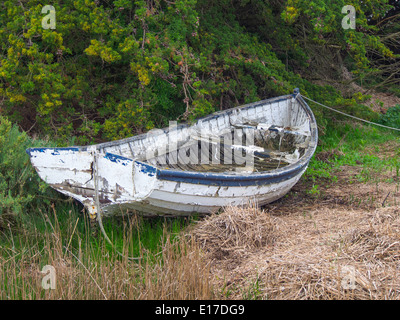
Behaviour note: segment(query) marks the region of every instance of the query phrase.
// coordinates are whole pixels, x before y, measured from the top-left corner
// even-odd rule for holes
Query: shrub
[[[34,127],[35,133],[49,135],[62,146],[70,136],[76,136],[77,144],[87,144],[102,140],[119,139],[147,131],[153,128],[167,125],[169,120],[192,120],[215,111],[279,95],[291,93],[297,86],[303,94],[330,106],[349,105],[355,101],[344,101],[340,93],[332,87],[315,85],[306,79],[315,79],[318,72],[329,77],[338,72],[340,65],[333,60],[337,56],[353,65],[354,73],[370,72],[370,52],[392,59],[392,52],[383,45],[377,36],[369,34],[372,28],[367,23],[365,11],[378,17],[391,8],[386,2],[355,1],[358,11],[357,22],[363,29],[346,32],[340,27],[340,14],[343,1],[337,3],[298,1],[222,0],[218,1],[192,0],[161,1],[95,0],[52,0],[56,13],[56,29],[43,29],[42,24],[42,5],[36,0],[27,0],[15,6],[15,1],[7,0],[0,3],[0,94],[2,113],[25,129]],[[316,111],[319,125],[324,124],[322,112]]]
[[[41,180],[33,168],[30,163],[29,157],[25,151],[29,147],[49,145],[48,142],[30,139],[25,132],[21,132],[17,126],[12,124],[7,118],[0,117],[0,229],[3,229],[5,223],[16,222],[18,217],[22,218],[24,214],[44,204],[50,204],[50,199],[54,198],[55,192],[53,194],[49,187]]]
[[[392,127],[400,129],[400,105],[396,105],[396,106],[389,108],[386,113],[381,115],[378,121],[381,124]]]

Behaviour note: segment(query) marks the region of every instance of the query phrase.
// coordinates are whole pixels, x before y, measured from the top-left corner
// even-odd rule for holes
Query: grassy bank
[[[318,182],[323,183],[333,183],[338,181],[337,173],[340,172],[343,166],[347,166],[356,167],[362,169],[348,182],[351,183],[358,181],[362,182],[396,181],[400,176],[400,148],[399,144],[400,136],[397,132],[378,128],[371,125],[366,126],[359,123],[349,122],[337,123],[333,126],[328,127],[321,138],[315,156],[311,159],[309,167],[305,174],[306,179],[313,182],[315,191]],[[309,190],[311,194],[314,190]]]
[[[17,207],[23,219],[2,219],[0,239],[0,299],[237,299],[307,298],[312,299],[368,297],[364,288],[359,292],[333,289],[340,285],[341,278],[324,255],[313,255],[313,262],[320,272],[312,274],[302,261],[295,277],[290,258],[289,245],[282,233],[291,234],[290,228],[298,231],[296,239],[289,237],[293,243],[298,242],[301,249],[308,234],[310,244],[318,231],[317,227],[302,230],[290,223],[296,222],[308,226],[316,221],[346,221],[351,218],[344,212],[355,212],[363,222],[352,227],[361,235],[342,234],[331,226],[333,237],[322,240],[330,244],[327,250],[342,254],[361,254],[346,263],[357,261],[356,267],[367,272],[360,250],[365,249],[370,263],[381,264],[370,251],[378,248],[388,254],[385,261],[387,270],[393,270],[395,253],[391,248],[397,248],[395,230],[398,221],[396,211],[378,213],[383,216],[382,224],[374,218],[374,230],[369,230],[365,217],[372,217],[377,208],[397,208],[399,204],[399,156],[400,150],[399,135],[389,131],[352,123],[335,122],[335,126],[327,127],[321,136],[318,149],[306,173],[292,191],[282,199],[261,209],[255,208],[246,211],[229,209],[219,216],[212,216],[206,219],[144,219],[137,215],[104,219],[105,229],[115,245],[126,256],[119,256],[100,234],[94,235],[85,215],[81,212],[82,208],[65,199],[54,201],[50,198],[40,206],[31,198]],[[45,275],[41,272],[46,265],[53,266],[56,274],[56,289],[46,291],[41,284]],[[395,290],[388,297],[398,297],[394,274],[390,271],[387,275],[392,282],[385,284],[386,293]],[[277,269],[266,266],[264,261],[272,261],[270,257],[287,261]],[[300,292],[298,296],[289,291],[278,289],[285,286],[294,288]],[[378,287],[369,298],[385,297]],[[278,257],[275,249],[287,255],[288,261]],[[15,182],[26,174],[22,167],[20,174],[16,174]],[[316,291],[306,291],[307,284]],[[131,261],[128,256],[141,258]],[[379,277],[385,278],[385,273],[379,273]],[[8,214],[14,206],[8,206]],[[387,225],[392,220],[397,223]]]

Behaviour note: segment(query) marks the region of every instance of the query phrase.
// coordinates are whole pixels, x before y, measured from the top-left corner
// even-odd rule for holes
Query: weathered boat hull
[[[189,215],[195,212],[201,214],[207,214],[218,211],[221,208],[229,205],[238,206],[246,206],[252,203],[263,205],[279,199],[291,190],[300,178],[301,174],[288,180],[263,186],[229,187],[215,187],[194,185],[189,183],[173,183],[160,180],[159,189],[156,189],[144,200],[124,204],[121,206],[114,206],[106,207],[102,212],[112,214],[135,210],[149,214],[174,215]]]
[[[295,94],[272,99],[214,114],[198,121],[192,126],[183,125],[117,141],[90,146],[67,148],[33,148],[27,150],[32,162],[40,177],[61,193],[76,199],[85,205],[91,213],[97,213],[96,198],[104,216],[133,210],[152,215],[188,215],[194,213],[210,213],[228,205],[243,206],[254,200],[261,205],[277,200],[286,194],[298,181],[305,171],[317,145],[317,126],[311,110],[303,100]],[[192,150],[201,145],[193,136],[197,133],[206,131],[207,136],[220,136],[223,131],[229,136],[232,128],[240,124],[253,122],[273,124],[282,128],[296,128],[290,138],[284,137],[282,131],[278,136],[280,149],[282,139],[293,141],[295,152],[281,152],[279,160],[270,162],[277,167],[270,170],[261,171],[267,165],[263,155],[259,156],[253,151],[241,150],[242,154],[250,155],[259,162],[250,162],[252,167],[249,171],[245,164],[236,166],[229,172],[212,172],[191,170],[192,164],[199,160],[201,154],[210,153],[210,159],[219,156],[220,146],[203,148],[197,155]],[[283,156],[289,159],[295,155],[295,161],[286,160],[286,165],[282,167],[281,160]],[[249,129],[240,130],[240,135],[250,136]],[[195,168],[210,168],[208,163]],[[230,145],[229,152],[234,152],[234,145]],[[167,151],[164,147],[173,145]],[[257,129],[257,134],[265,132]],[[271,153],[264,157],[272,158]]]

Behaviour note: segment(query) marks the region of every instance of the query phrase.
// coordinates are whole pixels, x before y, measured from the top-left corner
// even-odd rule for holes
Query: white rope
[[[103,235],[107,241],[117,253],[123,257],[128,259],[131,260],[138,260],[142,258],[140,257],[130,257],[126,256],[122,253],[117,250],[112,242],[107,235],[102,222],[102,215],[100,203],[99,199],[98,182],[98,169],[97,152],[95,152],[94,155],[94,161],[93,165],[94,177],[95,195],[96,217],[101,231],[102,231]]]
[[[373,122],[363,119],[350,115],[340,111],[327,106],[313,100],[305,96],[302,95],[300,96],[319,105],[330,110],[338,113],[351,118],[367,123],[385,128],[393,130],[400,131],[400,129],[387,126]],[[297,99],[297,96],[296,97]]]

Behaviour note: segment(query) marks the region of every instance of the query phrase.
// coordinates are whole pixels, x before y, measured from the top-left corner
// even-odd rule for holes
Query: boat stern
[[[43,180],[53,187],[60,185],[84,185],[92,179],[93,172],[92,171],[93,155],[89,152],[80,151],[79,148],[31,148],[26,150],[30,158],[32,164],[42,180]]]
[[[95,205],[96,187],[99,196],[99,200],[102,207],[106,207],[114,204],[118,204],[144,198],[151,192],[153,183],[156,178],[153,172],[144,164],[135,164],[132,159],[109,153],[99,153],[94,150],[84,150],[77,148],[33,148],[25,150],[30,156],[31,162],[41,179],[58,191],[79,201],[90,210]],[[95,170],[97,171],[97,187],[95,183]],[[134,174],[138,181],[134,186]],[[95,167],[94,162],[95,156],[97,159],[97,166]]]

